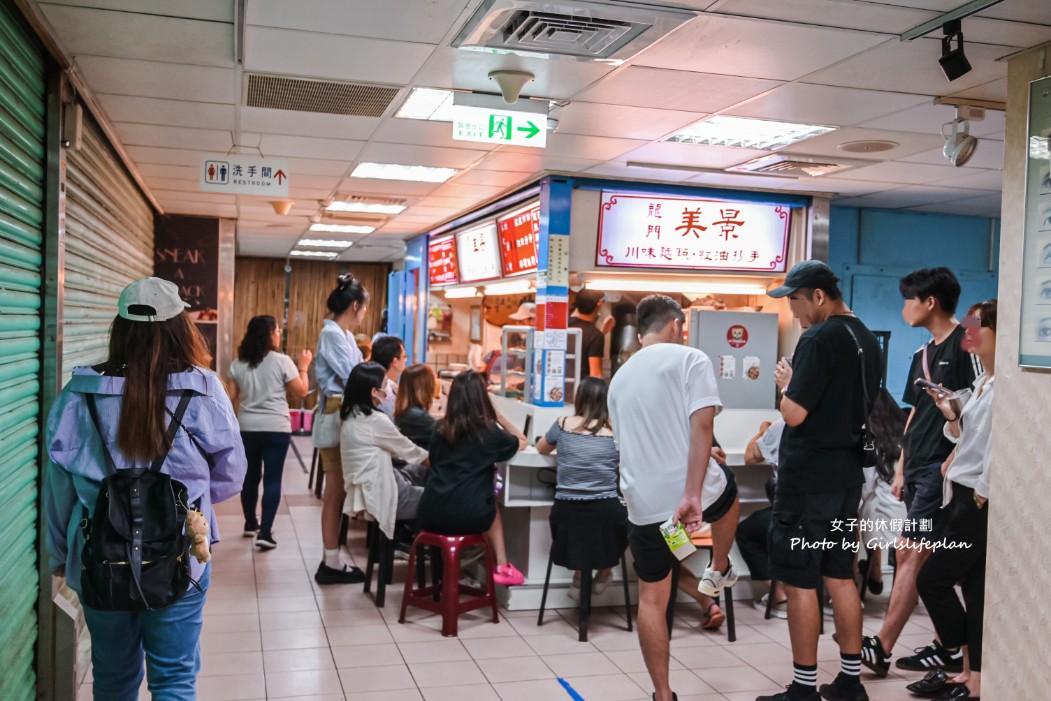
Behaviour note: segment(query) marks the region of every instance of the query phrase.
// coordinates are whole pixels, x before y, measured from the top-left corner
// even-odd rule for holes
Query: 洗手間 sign
[[[643,267],[727,271],[785,272],[791,208],[786,206],[607,192],[602,192],[595,264],[606,267]]]
[[[501,251],[503,275],[507,276],[537,270],[537,260],[540,223],[540,207],[537,203],[497,219],[497,225]]]
[[[500,278],[500,261],[495,222],[489,222],[481,226],[461,232],[456,234],[457,254],[461,282],[473,282]]]
[[[458,280],[458,274],[456,252],[456,243],[455,238],[451,235],[446,237],[429,241],[428,252],[428,265],[430,285],[437,285],[456,284]]]
[[[284,197],[288,196],[289,167],[286,160],[236,155],[207,155],[202,158],[200,176],[200,190],[206,192]]]

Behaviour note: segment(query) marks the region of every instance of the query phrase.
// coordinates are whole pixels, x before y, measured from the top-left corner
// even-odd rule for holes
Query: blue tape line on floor
[[[561,678],[557,678],[558,682],[563,686],[571,698],[575,701],[585,701],[583,697],[565,680]]]

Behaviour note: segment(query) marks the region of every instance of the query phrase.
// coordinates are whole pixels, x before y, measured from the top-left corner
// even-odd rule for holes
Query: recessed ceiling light
[[[293,250],[289,254],[290,256],[303,257],[334,258],[338,256],[339,254],[335,252],[323,251],[315,251]]]
[[[343,225],[315,223],[309,227],[309,231],[336,233],[368,234],[374,232],[376,227],[361,225]]]
[[[405,210],[406,206],[402,205],[352,201],[334,201],[326,207],[326,211],[335,212],[349,212],[383,214],[399,214]]]
[[[296,244],[299,246],[310,247],[333,248],[346,248],[351,246],[354,242],[347,240],[321,239],[302,239]]]
[[[441,90],[426,88],[414,88],[395,116],[399,118],[427,120],[449,122],[453,121],[452,109],[453,105],[453,92],[448,90]]]
[[[900,145],[896,142],[884,140],[861,140],[842,143],[835,147],[839,150],[852,153],[876,153],[891,150]]]
[[[797,142],[836,130],[831,126],[809,125],[757,119],[721,116],[713,116],[692,125],[680,132],[666,139],[666,141],[674,142],[769,150],[776,150]]]
[[[366,162],[358,165],[351,174],[351,177],[438,183],[444,182],[457,173],[458,169],[448,168],[436,168],[432,167],[373,163]]]

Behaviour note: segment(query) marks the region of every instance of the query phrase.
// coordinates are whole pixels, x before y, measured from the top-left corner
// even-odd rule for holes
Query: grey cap
[[[828,265],[818,260],[808,260],[799,263],[792,267],[786,276],[784,285],[767,292],[768,297],[782,298],[801,288],[821,288],[838,284],[839,279]]]
[[[154,277],[139,279],[127,285],[121,293],[118,302],[118,312],[120,316],[131,321],[148,322],[166,321],[177,316],[190,306],[180,298],[178,287],[172,282]]]
[[[534,319],[536,315],[536,304],[532,302],[523,302],[518,308],[517,312],[510,314],[509,317],[514,320],[524,321],[525,320]]]

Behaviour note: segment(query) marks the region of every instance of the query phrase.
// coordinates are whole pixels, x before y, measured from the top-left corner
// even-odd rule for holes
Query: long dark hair
[[[451,444],[455,444],[464,439],[472,437],[479,438],[492,428],[496,421],[496,413],[490,400],[486,387],[486,383],[482,375],[475,371],[468,371],[459,374],[452,380],[448,396],[445,418],[440,422],[437,431]]]
[[[238,359],[247,363],[251,369],[258,366],[273,348],[272,335],[277,327],[276,319],[272,316],[266,315],[260,315],[252,318],[248,323],[245,335],[238,348]]]
[[[602,378],[590,376],[581,380],[574,399],[575,415],[584,419],[582,428],[595,436],[604,428],[611,428],[607,403],[608,385]]]
[[[380,364],[373,362],[365,362],[354,366],[346,384],[340,411],[341,418],[345,419],[352,414],[367,416],[371,414],[375,408],[373,403],[372,390],[383,388],[386,371]]]
[[[125,378],[120,420],[117,435],[117,447],[126,458],[138,464],[151,461],[170,447],[166,439],[167,424],[165,398],[168,390],[168,375],[184,372],[194,367],[209,367],[210,357],[206,342],[185,312],[169,320],[158,322],[131,321],[119,316],[115,317],[110,332],[108,361],[101,368],[103,373],[122,373]]]
[[[875,442],[877,460],[876,469],[880,478],[889,483],[893,480],[896,463],[901,453],[906,420],[906,416],[886,388],[881,388],[877,396],[872,410],[869,416],[869,423]]]
[[[347,310],[355,302],[359,307],[367,304],[369,300],[369,294],[359,280],[355,279],[352,274],[348,273],[339,276],[336,288],[329,295],[326,304],[329,311],[338,316]]]

